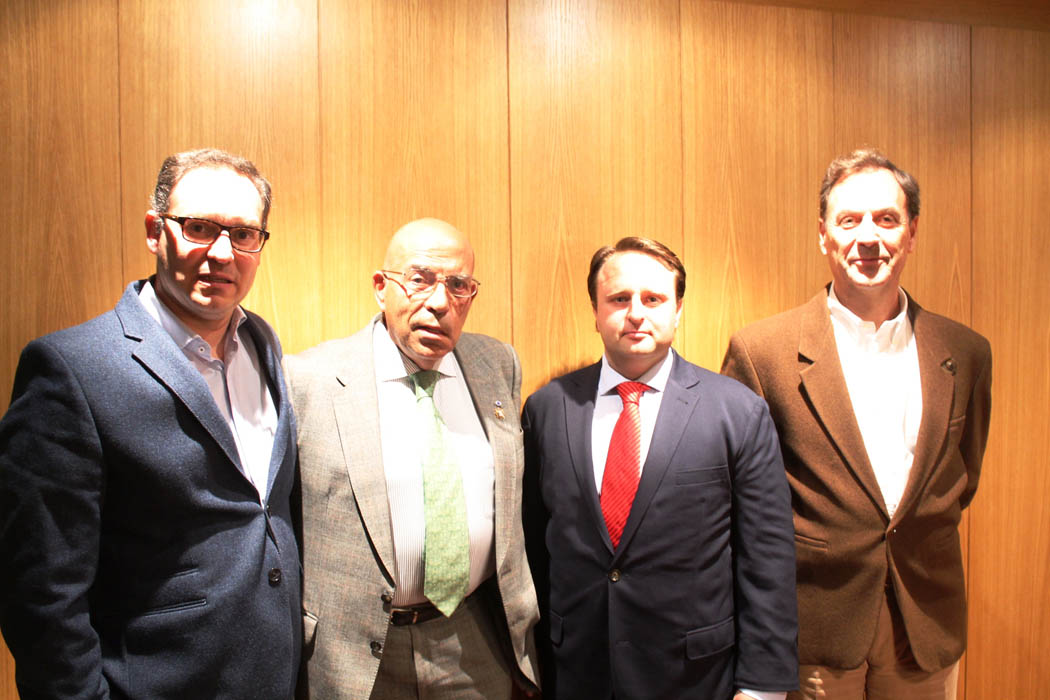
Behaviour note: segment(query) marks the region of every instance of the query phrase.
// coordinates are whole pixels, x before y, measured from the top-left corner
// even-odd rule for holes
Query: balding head
[[[388,270],[402,270],[405,260],[417,254],[432,255],[449,255],[460,256],[469,268],[463,274],[473,274],[474,254],[467,236],[447,222],[433,218],[423,218],[405,224],[393,235],[387,249],[383,267]]]
[[[449,284],[454,284],[453,289],[461,287],[477,288],[473,280],[474,256],[472,248],[466,236],[449,223],[433,218],[424,218],[406,224],[394,234],[388,246],[382,270],[374,272],[373,283],[376,299],[384,315],[384,320],[391,337],[400,350],[422,369],[433,369],[446,354],[455,348],[472,301],[472,297],[456,297],[449,293]],[[405,286],[411,280],[436,275],[439,281],[431,287],[412,294]]]

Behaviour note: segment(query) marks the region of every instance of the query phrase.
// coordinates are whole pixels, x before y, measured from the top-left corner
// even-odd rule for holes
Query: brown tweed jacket
[[[960,658],[966,643],[966,596],[958,524],[977,487],[990,416],[991,352],[987,340],[961,324],[924,310],[909,297],[909,308],[918,350],[923,401],[923,412],[914,461],[903,498],[892,519],[888,514],[854,415],[838,357],[824,289],[802,306],[745,327],[731,338],[721,371],[749,386],[768,402],[779,436],[792,494],[797,561],[800,663],[843,668],[858,667],[871,645],[885,585],[893,588],[916,662],[927,672],[943,668]]]

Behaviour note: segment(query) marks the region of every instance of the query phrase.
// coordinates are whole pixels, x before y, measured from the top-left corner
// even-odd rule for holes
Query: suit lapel
[[[955,363],[948,348],[942,343],[940,338],[926,324],[928,318],[921,307],[908,297],[919,365],[922,396],[922,417],[912,465],[907,484],[895,516],[899,517],[907,511],[930,477],[947,434],[955,390]]]
[[[672,369],[665,388],[650,445],[637,491],[617,551],[617,557],[622,555],[637,529],[666,474],[700,396],[698,388],[699,376],[674,352]]]
[[[132,355],[141,364],[182,403],[224,452],[232,464],[243,474],[237,448],[229,428],[208,388],[207,384],[170,337],[147,312],[137,297],[143,284],[136,282],[128,286],[115,308],[115,312],[121,322],[125,336],[132,344]]]
[[[806,395],[817,419],[822,425],[856,479],[888,520],[889,516],[882,493],[869,460],[850,400],[838,353],[827,305],[827,292],[822,290],[807,304],[802,316],[799,349],[800,378]]]
[[[592,449],[592,427],[597,389],[601,366],[600,362],[582,370],[574,375],[564,397],[565,415],[565,435],[567,436],[570,458],[579,489],[593,524],[610,554],[613,549],[599,501],[598,488],[595,482]]]
[[[389,505],[381,446],[377,391],[372,346],[373,324],[350,337],[346,355],[347,362],[335,375],[342,389],[332,395],[332,405],[347,473],[358,509],[366,530],[389,580],[394,580],[394,554]]]
[[[292,432],[294,427],[291,408],[285,387],[285,382],[276,350],[278,346],[276,337],[266,331],[252,314],[248,313],[246,325],[254,343],[261,365],[266,373],[266,380],[278,414],[278,423],[274,436],[265,494],[267,499],[280,467],[284,461]]]
[[[517,512],[515,501],[520,485],[516,477],[517,443],[520,437],[516,428],[511,431],[506,418],[516,410],[512,388],[507,385],[500,367],[490,359],[484,345],[474,343],[469,335],[463,335],[454,352],[478,416],[484,430],[492,452],[494,471],[494,531],[496,567],[500,571],[508,550],[507,543],[517,524],[513,521]],[[498,414],[505,416],[500,420]]]

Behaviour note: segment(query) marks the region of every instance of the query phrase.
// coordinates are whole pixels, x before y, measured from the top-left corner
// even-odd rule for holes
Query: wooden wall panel
[[[920,183],[922,204],[916,250],[905,271],[903,285],[923,306],[968,324],[970,320],[970,61],[969,30],[967,26],[928,23],[852,15],[835,15],[834,35],[835,95],[834,99],[835,147],[840,154],[862,145],[876,146],[902,168],[912,173]]]
[[[572,2],[509,0],[510,169],[514,295],[514,343],[523,361],[525,376],[524,396],[558,374],[598,359],[602,352],[585,286],[590,257],[597,248],[631,234],[659,239],[678,252],[682,249],[681,221],[682,197],[679,17],[677,0],[583,0]]]
[[[777,5],[848,12],[870,15],[881,15],[906,19],[1025,28],[1045,31],[1050,30],[1050,5],[1044,0],[909,0],[905,3],[898,0],[734,0],[766,5]]]
[[[686,314],[690,332],[684,352],[688,360],[718,370],[731,333],[746,324],[803,303],[827,280],[827,269],[817,246],[817,190],[820,176],[832,154],[832,82],[831,14],[822,12],[693,0],[683,3],[682,21],[685,263],[688,275]]]
[[[475,275],[482,283],[466,328],[511,341],[509,200],[507,139],[506,8],[502,0],[417,0],[395,3],[372,0],[320,0],[320,24],[324,193],[323,198],[323,262],[324,334],[327,338],[344,336],[361,328],[378,310],[371,288],[371,274],[381,266],[388,239],[402,224],[425,215],[447,220],[471,236],[476,253]]]
[[[153,273],[155,260],[146,248],[143,220],[160,165],[167,154],[211,145],[251,158],[273,185],[273,211],[268,225],[273,235],[263,254],[260,270],[246,305],[274,324],[288,352],[308,346],[320,333],[321,301],[319,282],[321,249],[317,29],[316,0],[273,2],[189,0],[173,3],[156,0],[126,0],[120,4],[120,38],[121,148],[125,267],[126,282]]]
[[[7,408],[20,349],[32,338],[85,320],[111,307],[121,291],[121,261],[116,50],[117,0],[88,0],[76,3],[41,3],[30,0],[7,0],[0,4],[0,183],[0,246],[5,252],[4,272],[0,276],[0,414]],[[0,698],[16,699],[13,660],[0,642]]]
[[[970,593],[971,597],[968,699],[1040,697],[1050,685],[1050,667],[1045,662],[1050,623],[1047,588],[1050,581],[1050,406],[1050,316],[1047,312],[1050,288],[1045,262],[1050,251],[1046,233],[1046,203],[1050,201],[1050,176],[1045,157],[1050,151],[1050,34],[1013,30],[975,29],[973,40],[973,134],[974,324],[992,343],[994,362],[992,427],[979,493],[971,510]]]
[[[17,360],[22,347],[32,338],[85,320],[111,307],[121,292],[116,48],[116,0],[93,0],[80,3],[40,3],[29,0],[9,0],[0,5],[0,162],[0,244],[5,252],[4,272],[0,277],[0,413],[7,408]]]

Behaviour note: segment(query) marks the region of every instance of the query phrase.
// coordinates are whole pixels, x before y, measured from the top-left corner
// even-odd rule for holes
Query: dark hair
[[[830,163],[820,188],[819,207],[820,218],[823,222],[826,215],[829,195],[834,186],[849,176],[862,171],[883,169],[889,171],[895,178],[905,194],[907,214],[909,221],[918,217],[920,210],[920,200],[919,185],[912,175],[900,169],[878,150],[871,148],[860,148],[847,155],[838,157]]]
[[[164,214],[169,212],[171,190],[188,171],[203,167],[228,168],[250,179],[258,191],[263,204],[261,226],[266,227],[272,199],[270,184],[261,174],[251,161],[219,149],[207,148],[178,153],[167,157],[162,164],[150,202],[151,208],[159,214]]]
[[[626,237],[621,239],[613,246],[604,246],[596,251],[592,257],[587,282],[589,294],[592,306],[596,306],[597,296],[597,277],[600,270],[613,254],[621,252],[639,252],[655,258],[675,274],[676,290],[676,302],[680,301],[684,296],[686,285],[686,272],[684,266],[676,254],[663,244],[655,240],[641,237]]]

